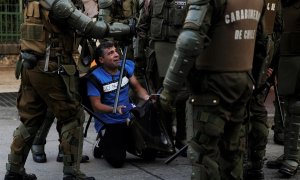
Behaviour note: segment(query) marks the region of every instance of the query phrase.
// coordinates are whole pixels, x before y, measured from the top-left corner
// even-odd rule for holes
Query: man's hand
[[[126,107],[125,105],[121,105],[117,107],[116,112],[120,114],[123,114],[123,112]]]
[[[173,112],[171,111],[175,108],[173,107],[175,96],[176,96],[176,92],[172,92],[167,90],[168,89],[164,89],[161,93],[160,96],[159,101],[160,99],[160,104],[163,110],[167,112]]]
[[[272,68],[268,68],[266,72],[267,78],[271,77],[273,72],[273,69]]]

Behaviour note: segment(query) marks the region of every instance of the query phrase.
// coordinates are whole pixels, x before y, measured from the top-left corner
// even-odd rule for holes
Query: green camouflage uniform
[[[164,89],[162,93],[160,102],[165,105],[165,109],[169,105],[184,81],[187,78],[189,85],[192,94],[187,102],[187,140],[189,141],[188,156],[192,163],[192,172],[191,179],[216,180],[239,180],[243,179],[243,159],[244,141],[240,137],[240,132],[244,121],[247,116],[247,106],[253,90],[253,82],[251,78],[251,73],[255,42],[255,37],[258,24],[263,11],[264,2],[259,0],[253,1],[219,0],[221,1],[188,0],[189,8],[183,29],[177,40],[175,51],[164,81]],[[248,12],[252,12],[250,16],[248,16]]]
[[[137,26],[138,36],[136,40],[135,56],[140,60],[137,64],[147,71],[144,71],[147,80],[149,89],[151,93],[155,93],[159,91],[162,86],[162,82],[164,78],[175,48],[176,41],[179,34],[182,29],[187,10],[187,0],[144,0],[144,6],[141,10]],[[161,113],[162,117],[166,124],[169,135],[174,137],[176,147],[179,148],[183,147],[186,143],[185,120],[185,103],[189,95],[189,89],[183,86],[174,103],[173,115],[165,112]]]
[[[48,0],[30,0],[23,3],[24,21],[21,25],[21,37],[20,41],[21,49],[21,57],[17,64],[16,73],[17,78],[21,73],[21,83],[17,99],[17,107],[19,114],[21,123],[14,132],[10,152],[6,166],[7,172],[4,179],[36,179],[35,175],[28,175],[25,170],[24,166],[34,138],[42,124],[48,109],[52,111],[57,120],[58,126],[61,127],[61,144],[64,156],[64,166],[63,171],[65,179],[81,179],[92,180],[95,178],[85,176],[80,170],[80,161],[82,152],[84,113],[80,103],[81,98],[78,92],[79,76],[72,54],[77,51],[80,36],[74,30],[90,38],[100,38],[106,35],[112,34],[117,35],[122,34],[127,35],[131,34],[130,27],[121,23],[117,24],[108,24],[101,22],[93,22],[92,19],[82,13],[77,6],[80,1]]]
[[[255,81],[255,86],[258,91],[266,82],[267,77],[266,74],[267,68],[269,68],[271,64],[274,54],[273,52],[277,50],[280,35],[282,28],[282,23],[280,2],[277,0],[266,0],[267,6],[266,11],[258,28],[263,30],[260,33],[259,31],[256,38],[257,43],[256,43],[254,56],[252,73]],[[264,102],[266,95],[263,90],[259,92],[255,90],[251,99],[250,106],[250,117],[246,126],[248,134],[247,148],[247,163],[245,175],[245,179],[264,179],[264,175],[262,170],[263,166],[263,158],[264,158],[266,149],[268,134],[267,111],[265,107]]]

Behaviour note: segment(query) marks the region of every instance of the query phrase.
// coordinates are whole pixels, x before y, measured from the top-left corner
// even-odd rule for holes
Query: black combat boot
[[[43,163],[47,162],[46,154],[45,153],[41,154],[38,154],[32,153],[33,160],[38,163]]]
[[[272,169],[278,169],[282,166],[282,162],[284,158],[284,155],[282,155],[277,158],[277,159],[269,161],[266,163],[267,168]],[[299,164],[297,169],[300,169],[300,165]]]
[[[284,159],[284,155],[282,155],[277,158],[278,159],[268,161],[266,164],[267,168],[272,169],[279,169],[281,167],[283,159]]]
[[[44,149],[45,145],[44,144],[40,145],[33,144],[31,148],[33,160],[38,163],[45,163],[47,160],[46,155]]]
[[[297,173],[298,165],[299,165],[298,162],[297,162],[293,160],[283,160],[282,163],[282,165],[278,171],[280,173],[287,177],[289,177],[293,176]]]
[[[23,174],[23,175],[12,172],[7,172],[5,175],[4,180],[37,180],[37,178],[35,174],[26,174],[28,173]]]

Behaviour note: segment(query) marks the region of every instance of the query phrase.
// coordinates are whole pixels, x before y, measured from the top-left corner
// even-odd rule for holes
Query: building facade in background
[[[22,1],[16,0],[1,0],[0,3],[0,60],[2,55],[18,54],[19,52],[19,46],[20,30],[19,30],[22,19],[22,11],[21,13],[22,6]]]

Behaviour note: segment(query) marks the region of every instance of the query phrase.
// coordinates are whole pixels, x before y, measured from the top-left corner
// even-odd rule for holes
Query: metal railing
[[[0,44],[13,43],[18,43],[20,36],[20,26],[22,17],[21,14],[21,10],[22,12],[21,6],[22,0],[1,0],[0,5]]]

